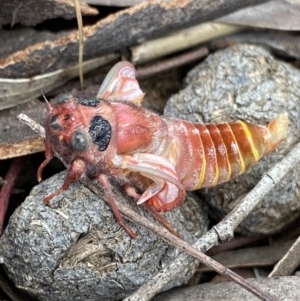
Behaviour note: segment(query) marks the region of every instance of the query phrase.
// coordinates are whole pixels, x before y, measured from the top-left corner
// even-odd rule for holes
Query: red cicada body
[[[152,206],[158,211],[169,211],[184,202],[187,191],[213,186],[227,181],[239,175],[256,163],[261,157],[275,149],[287,137],[288,121],[286,112],[280,115],[265,126],[239,121],[232,123],[209,124],[193,123],[184,120],[162,117],[140,106],[144,96],[136,80],[134,67],[129,62],[120,62],[111,69],[99,90],[96,99],[88,100],[71,97],[53,106],[49,106],[49,112],[46,121],[46,159],[38,169],[39,180],[43,169],[51,159],[54,153],[58,153],[70,166],[64,183],[61,189],[46,198],[45,202],[68,188],[72,181],[77,181],[84,174],[92,178],[96,178],[105,186],[112,208],[116,211],[109,182],[113,179],[126,187],[126,191],[137,199],[138,204],[145,203],[148,207]]]

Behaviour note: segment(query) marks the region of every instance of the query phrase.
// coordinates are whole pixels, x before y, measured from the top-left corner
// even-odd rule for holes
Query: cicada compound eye
[[[84,132],[80,130],[77,130],[72,134],[71,141],[72,148],[77,151],[86,151],[89,146],[89,140],[88,135]]]
[[[58,97],[57,102],[57,104],[61,104],[66,103],[72,100],[73,99],[73,95],[68,93],[63,93],[65,94],[62,94]]]

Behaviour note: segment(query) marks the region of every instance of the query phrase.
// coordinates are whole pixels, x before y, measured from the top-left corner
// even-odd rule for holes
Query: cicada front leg
[[[85,162],[79,159],[73,161],[68,171],[67,175],[61,188],[49,195],[44,199],[44,203],[47,204],[48,204],[51,199],[56,196],[69,189],[70,184],[79,180],[85,171],[86,170],[86,166]]]
[[[114,214],[116,219],[120,226],[122,226],[127,233],[128,233],[131,238],[136,238],[136,235],[130,228],[126,223],[121,215],[121,214],[117,206],[113,195],[111,186],[108,179],[106,175],[102,174],[98,177],[99,182],[103,185],[103,186],[107,195],[107,198],[109,202],[109,204]]]

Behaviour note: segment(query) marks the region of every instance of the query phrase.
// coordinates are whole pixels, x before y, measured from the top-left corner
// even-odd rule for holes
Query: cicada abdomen
[[[201,142],[202,154],[200,161],[201,167],[198,179],[192,190],[204,187],[214,186],[227,181],[241,174],[255,164],[261,157],[275,149],[282,141],[286,139],[288,126],[288,118],[285,112],[269,123],[268,127],[240,121],[232,123],[208,124],[194,124],[194,126],[199,132]]]

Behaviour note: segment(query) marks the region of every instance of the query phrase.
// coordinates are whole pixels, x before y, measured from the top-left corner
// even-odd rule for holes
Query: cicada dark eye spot
[[[77,130],[72,134],[71,141],[72,148],[77,151],[84,151],[88,149],[89,145],[89,139],[86,133],[80,130]]]
[[[68,102],[73,98],[73,95],[68,93],[64,93],[66,94],[62,94],[58,97],[57,101],[57,104],[60,104]]]
[[[56,122],[56,121],[58,117],[57,115],[51,115],[49,119],[49,123],[50,125],[55,122]]]
[[[91,138],[93,143],[97,145],[99,151],[103,151],[107,149],[108,146],[111,139],[112,132],[110,123],[105,119],[100,116],[96,116],[91,120],[89,130],[89,134]]]
[[[57,122],[58,116],[56,115],[51,115],[49,119],[49,127],[53,130],[58,131],[60,131],[64,128]]]

